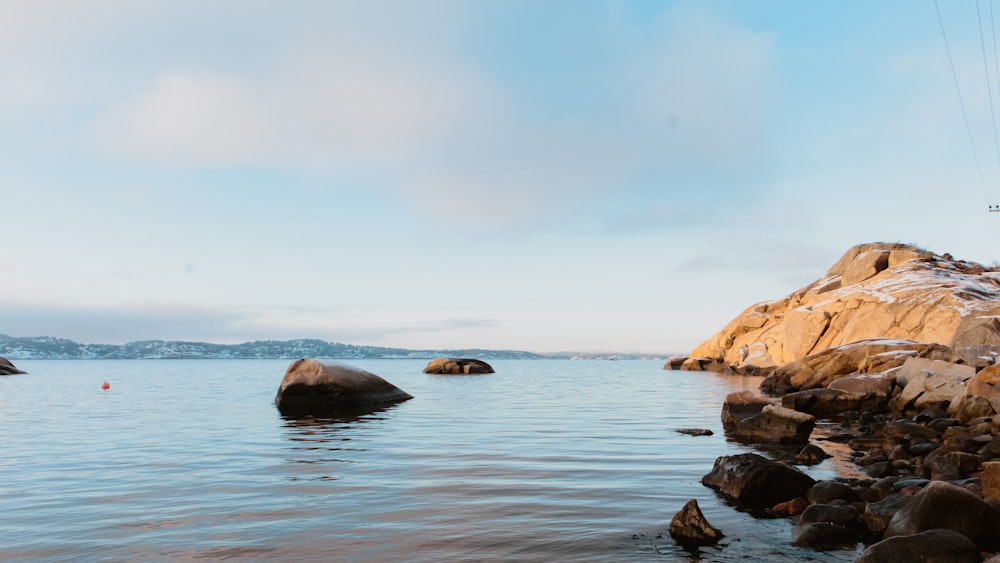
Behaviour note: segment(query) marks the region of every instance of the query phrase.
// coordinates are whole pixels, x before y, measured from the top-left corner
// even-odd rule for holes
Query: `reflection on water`
[[[423,375],[424,360],[358,362],[357,366],[392,380],[416,398],[384,409],[329,418],[281,416],[273,404],[273,389],[287,365],[284,361],[22,362],[31,375],[5,382],[0,401],[3,455],[0,461],[0,526],[4,539],[0,559],[32,561],[229,559],[234,560],[456,561],[480,560],[571,561],[853,561],[856,551],[818,553],[791,547],[789,520],[759,520],[732,508],[699,481],[719,456],[754,451],[750,446],[726,441],[719,417],[723,397],[729,392],[757,388],[755,379],[663,370],[661,362],[531,361],[492,362],[498,373],[469,379]],[[671,516],[694,497],[711,523],[727,534],[722,545],[686,553],[666,533]],[[836,459],[804,469],[817,479],[837,474]],[[715,434],[695,437],[675,433],[675,428],[706,428]],[[114,382],[111,393],[98,388],[103,378]]]

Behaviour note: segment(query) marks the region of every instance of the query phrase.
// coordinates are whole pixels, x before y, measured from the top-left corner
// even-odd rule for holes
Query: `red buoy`
[[[102,389],[105,390],[109,390],[110,388],[111,387],[109,382],[105,381],[104,381],[102,385]]]

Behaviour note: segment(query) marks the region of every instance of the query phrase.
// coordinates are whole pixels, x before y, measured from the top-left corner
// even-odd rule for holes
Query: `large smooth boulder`
[[[886,339],[942,345],[955,351],[969,362],[986,351],[996,350],[1000,344],[1000,290],[992,274],[995,269],[933,253],[910,245],[891,243],[873,243],[854,246],[818,280],[780,299],[752,305],[689,354],[693,357],[704,357],[710,360],[705,369],[716,371],[750,372],[771,366],[782,366],[812,354],[871,339]]]
[[[684,506],[672,519],[669,526],[669,534],[679,543],[686,546],[712,545],[718,542],[724,535],[721,531],[711,525],[701,511],[696,499],[691,499]]]
[[[430,361],[423,371],[428,374],[453,375],[484,374],[495,373],[493,368],[487,363],[481,360],[464,358],[437,358]]]
[[[889,538],[869,546],[854,563],[909,563],[922,562],[945,563],[981,563],[982,559],[979,549],[970,539],[960,533],[946,529],[933,529],[907,536],[898,536]]]
[[[815,484],[815,480],[797,469],[752,453],[723,456],[716,460],[712,470],[702,478],[701,483],[723,494],[737,504],[752,509],[769,508],[780,503],[799,497],[804,497],[811,487]]]
[[[932,529],[946,529],[955,531],[969,538],[981,549],[988,551],[1000,551],[1000,510],[966,489],[944,481],[932,481],[908,503],[894,515],[885,531],[885,538],[908,536]]]
[[[379,376],[356,367],[337,362],[321,362],[315,359],[301,359],[291,363],[280,384],[275,403],[284,415],[305,415],[328,416],[351,415],[368,412],[413,398],[412,396]]]
[[[4,375],[23,374],[27,372],[19,370],[14,364],[4,357],[0,357],[0,375]]]

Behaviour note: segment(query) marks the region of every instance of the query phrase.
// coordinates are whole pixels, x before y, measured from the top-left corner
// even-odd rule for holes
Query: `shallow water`
[[[15,363],[30,374],[0,378],[0,560],[58,560],[165,561],[197,559],[395,561],[681,561],[693,559],[665,533],[672,515],[695,497],[711,523],[727,534],[721,545],[697,553],[702,561],[852,561],[859,551],[814,552],[789,546],[790,521],[757,519],[730,507],[699,482],[718,456],[753,450],[724,440],[719,415],[723,397],[734,390],[756,389],[758,379],[664,370],[658,361],[492,361],[497,374],[453,377],[422,374],[423,360],[357,360],[351,364],[379,374],[416,397],[391,408],[351,420],[294,420],[281,418],[272,401],[288,361],[228,360],[21,361]],[[834,460],[804,470],[816,478],[831,477],[844,469]],[[685,427],[711,428],[714,436],[690,437],[673,431]]]

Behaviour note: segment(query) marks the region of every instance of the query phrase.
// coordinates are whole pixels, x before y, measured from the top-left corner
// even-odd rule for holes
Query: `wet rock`
[[[772,404],[768,399],[755,395],[751,392],[745,391],[728,395],[724,402],[721,416],[724,428],[728,435],[734,439],[749,442],[796,444],[806,443],[815,425],[815,417],[810,415]]]
[[[683,545],[712,545],[718,542],[724,535],[721,531],[711,526],[700,509],[696,500],[692,499],[688,501],[680,511],[674,515],[669,526],[669,533],[677,542]]]
[[[906,449],[911,456],[925,456],[937,449],[941,445],[931,442],[925,442],[912,445]]]
[[[863,527],[858,510],[850,505],[824,504],[813,504],[805,509],[799,520],[799,525],[821,522],[826,522],[836,524],[852,531],[858,531]]]
[[[988,551],[1000,550],[1000,509],[992,506],[971,492],[961,487],[942,481],[932,481],[892,518],[885,532],[885,537],[908,536],[928,530],[942,528],[955,531],[969,538],[981,549]]]
[[[876,535],[882,534],[887,527],[893,516],[907,504],[913,498],[910,496],[897,493],[888,496],[877,502],[872,502],[868,503],[862,516],[863,521],[870,532]]]
[[[464,358],[437,358],[430,361],[422,372],[429,374],[452,375],[485,374],[495,373],[493,368],[487,363],[481,360]]]
[[[702,478],[702,484],[718,491],[740,505],[750,508],[764,509],[797,497],[804,497],[815,482],[811,477],[794,468],[752,453],[718,457],[711,471]]]
[[[898,536],[889,538],[869,546],[854,563],[912,563],[920,561],[939,563],[980,563],[982,559],[978,547],[968,538],[960,533],[946,529],[933,529],[907,536]]]
[[[320,361],[313,359],[300,359],[291,364],[280,384],[275,403],[282,414],[294,416],[312,415],[323,416],[353,415],[374,410],[413,398],[409,394],[376,375],[361,369],[341,363]]]
[[[6,375],[23,374],[27,372],[19,370],[14,364],[4,357],[0,357],[0,375]]]

